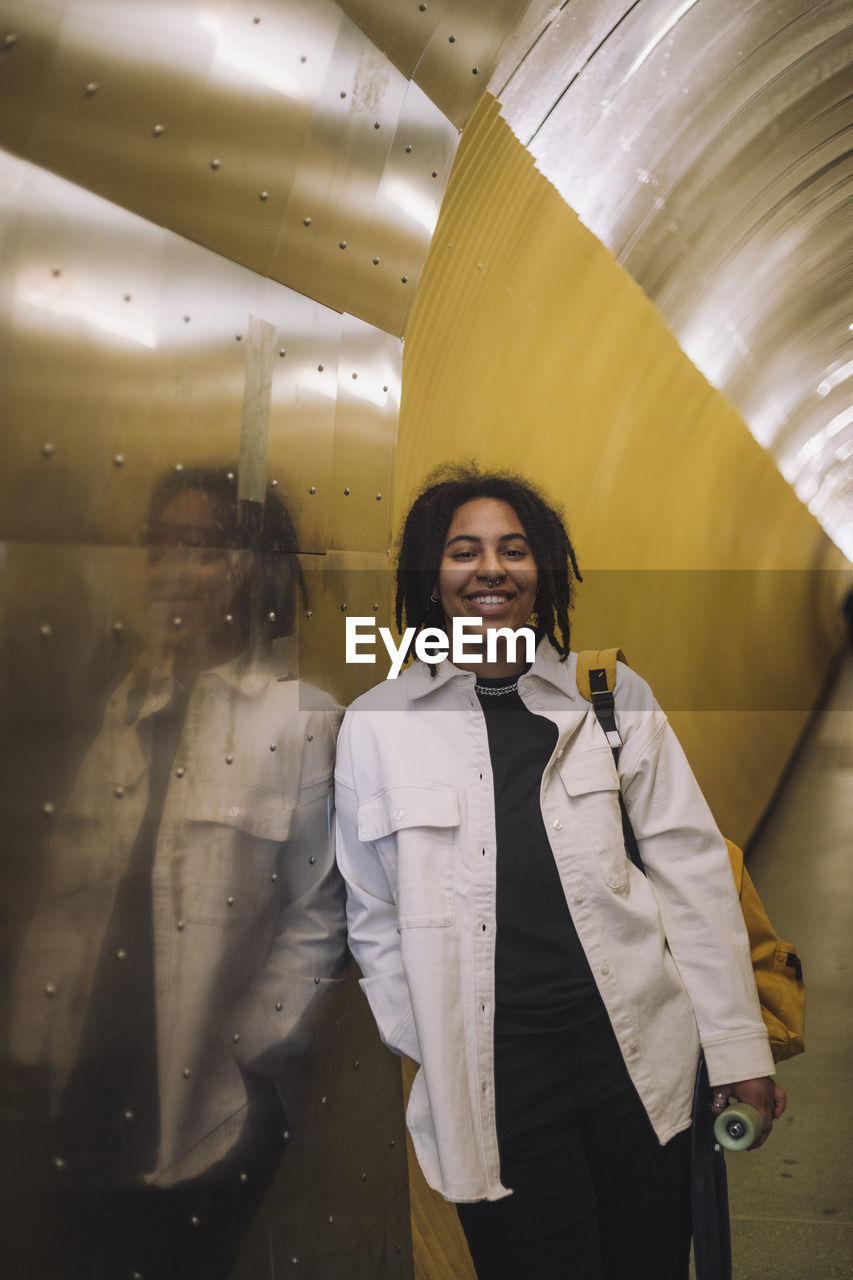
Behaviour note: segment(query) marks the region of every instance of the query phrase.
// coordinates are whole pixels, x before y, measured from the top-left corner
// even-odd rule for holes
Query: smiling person
[[[517,477],[465,468],[445,468],[413,503],[402,534],[397,581],[396,626],[451,629],[455,619],[482,619],[483,631],[503,631],[490,654],[485,634],[466,663],[418,661],[354,702],[343,721],[337,763],[338,860],[347,884],[349,941],[383,1042],[419,1063],[406,1117],[427,1182],[457,1206],[479,1280],[571,1278],[575,1280],[687,1280],[690,1239],[690,1118],[697,1055],[703,1047],[712,1086],[759,1107],[765,1138],[784,1107],[757,998],[745,931],[723,840],[665,717],[645,683],[620,663],[615,693],[616,718],[623,742],[618,768],[593,710],[578,692],[568,619],[578,562],[561,517],[533,486]],[[621,786],[647,875],[626,857],[618,798]],[[511,647],[506,631],[532,625],[538,641],[532,664]]]

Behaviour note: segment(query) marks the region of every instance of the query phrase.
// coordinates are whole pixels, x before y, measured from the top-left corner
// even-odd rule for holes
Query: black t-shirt
[[[595,982],[570,914],[541,814],[540,787],[543,772],[557,742],[558,732],[553,722],[528,710],[517,693],[486,693],[479,689],[504,689],[517,682],[517,676],[489,680],[477,677],[478,697],[485,716],[494,781],[497,846],[497,926],[495,968],[496,1035],[551,1029],[572,1023],[579,1009],[598,997]]]

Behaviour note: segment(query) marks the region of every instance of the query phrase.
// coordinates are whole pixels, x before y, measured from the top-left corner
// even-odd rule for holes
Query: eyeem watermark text
[[[454,617],[452,621],[452,643],[448,639],[444,629],[429,627],[419,632],[414,642],[414,651],[417,658],[427,664],[442,663],[449,655],[454,665],[483,662],[483,618]],[[492,663],[502,660],[516,661],[518,639],[523,639],[525,646],[524,662],[533,663],[535,656],[536,640],[533,628],[524,626],[519,628],[487,628],[485,635],[485,662]],[[376,619],[368,616],[346,618],[346,663],[376,663]],[[398,647],[389,628],[381,626],[377,629],[392,662],[386,679],[397,679],[415,633],[415,627],[407,628]],[[499,656],[499,645],[506,646]],[[369,647],[370,652],[362,652]]]

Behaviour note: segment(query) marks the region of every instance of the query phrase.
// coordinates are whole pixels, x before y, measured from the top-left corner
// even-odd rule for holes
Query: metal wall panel
[[[476,0],[397,0],[390,4],[381,0],[341,0],[341,7],[405,75],[417,83],[446,116],[461,128],[470,116],[496,65],[503,47],[528,9],[528,0],[499,0],[486,6]]]
[[[386,610],[389,485],[400,385],[401,341],[257,274],[6,152],[0,154],[4,230],[0,299],[4,417],[0,462],[0,552],[4,853],[0,951],[14,978],[2,1001],[2,1195],[14,1214],[3,1235],[10,1264],[21,1280],[51,1275],[231,1276],[260,1280],[296,1263],[317,1280],[411,1276],[399,1067],[380,1045],[365,1002],[347,972],[342,889],[330,865],[329,800],[337,702],[359,691],[343,663],[344,603]],[[333,544],[351,549],[327,563]]]
[[[345,310],[400,336],[423,263],[458,139],[457,128],[426,95],[413,95],[408,81],[331,0],[289,0],[285,6],[253,5],[247,0],[227,0],[112,4],[105,0],[74,0],[45,8],[8,0],[2,11],[4,34],[0,88],[0,144],[81,185],[341,311]],[[413,158],[403,169],[397,162],[396,148]],[[382,181],[390,158],[394,178]]]

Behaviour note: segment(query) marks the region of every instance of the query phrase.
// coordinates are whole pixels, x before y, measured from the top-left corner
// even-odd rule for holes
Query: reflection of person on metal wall
[[[278,497],[238,505],[233,474],[189,468],[162,480],[151,501],[147,614],[151,643],[114,695],[57,826],[44,891],[20,964],[12,1048],[19,1060],[50,1067],[57,1183],[72,1196],[75,1235],[68,1248],[68,1275],[141,1274],[153,1280],[226,1275],[243,1230],[273,1175],[287,1136],[280,1087],[307,1044],[316,1007],[344,964],[343,895],[332,861],[330,814],[332,755],[338,716],[331,698],[295,679],[286,664],[300,582],[293,527]],[[92,1213],[92,1240],[86,1240],[85,1217]]]
[[[420,1063],[406,1117],[428,1182],[457,1205],[479,1276],[491,1280],[575,1276],[590,1280],[686,1280],[690,1238],[689,1132],[693,1085],[701,1040],[712,1083],[760,1107],[765,1135],[784,1104],[768,1076],[774,1071],[726,849],[667,721],[644,682],[620,664],[615,711],[624,744],[618,769],[593,709],[577,692],[568,621],[574,553],[559,516],[523,481],[462,471],[438,481],[416,500],[405,525],[398,572],[397,623],[448,629],[453,618],[480,618],[484,627],[521,628],[533,615],[540,640],[531,668],[505,650],[491,662],[476,658],[464,667],[415,663],[397,679],[374,688],[348,709],[340,736],[336,780],[339,863],[347,882],[350,940],[381,1035],[390,1048]],[[626,858],[618,800],[620,781],[646,867],[645,878]]]

